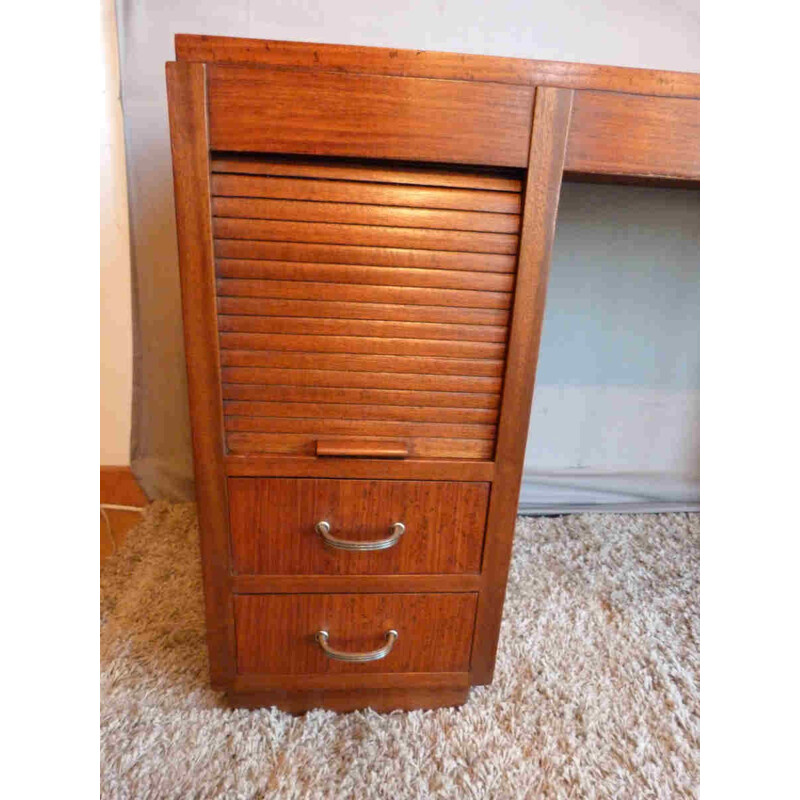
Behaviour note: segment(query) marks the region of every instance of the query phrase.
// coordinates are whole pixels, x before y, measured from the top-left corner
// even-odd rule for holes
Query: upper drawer
[[[489,484],[464,482],[251,478],[232,478],[228,481],[233,563],[238,574],[385,574],[458,573],[479,571],[489,492]],[[386,549],[359,551],[346,549],[354,543],[372,545],[383,540]],[[327,523],[327,530],[316,528],[321,521]],[[405,530],[400,533],[395,524],[401,522]],[[331,542],[331,537],[344,543]]]
[[[229,452],[238,454],[259,452],[314,455],[318,439],[335,437],[379,444],[386,439],[403,439],[412,458],[493,458],[517,259],[521,184],[517,173],[329,161],[219,155],[212,160],[212,202],[216,263],[218,312],[226,434]]]

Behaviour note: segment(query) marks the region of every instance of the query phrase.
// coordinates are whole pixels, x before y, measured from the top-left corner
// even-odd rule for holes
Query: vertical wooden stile
[[[482,588],[478,606],[471,664],[471,680],[473,684],[486,684],[492,680],[508,572],[528,428],[544,310],[547,282],[569,127],[573,96],[573,90],[539,87],[536,91],[529,160],[523,210],[517,277],[505,374],[502,407],[497,436],[496,467],[489,507],[482,574]]]
[[[210,206],[208,129],[205,64],[167,63],[167,79],[184,327],[195,475],[206,608],[207,636],[212,687],[227,688],[236,672],[232,595],[230,589],[229,527],[224,462],[225,457],[217,327],[214,264]]]

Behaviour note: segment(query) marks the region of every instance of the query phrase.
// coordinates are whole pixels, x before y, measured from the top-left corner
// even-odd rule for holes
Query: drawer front
[[[235,597],[235,611],[239,674],[286,674],[417,672],[464,672],[468,670],[477,599],[475,593],[443,593],[439,594],[395,594],[391,595],[355,594],[240,595]],[[328,632],[327,646],[343,653],[379,651],[387,646],[387,631],[397,631],[397,638],[388,654],[378,660],[358,663],[337,660],[326,655],[316,637],[319,631]]]
[[[467,482],[257,478],[232,478],[228,480],[233,566],[237,574],[385,574],[464,573],[479,572],[490,484]],[[327,539],[344,540],[344,548],[355,542],[375,544],[394,536],[397,542],[384,549],[359,552],[330,545],[316,527],[319,522],[328,522]],[[401,522],[405,529],[398,539],[395,523]]]
[[[270,453],[316,455],[320,441],[332,438],[351,442],[363,455],[397,441],[410,458],[493,458],[517,261],[521,185],[518,173],[433,169],[315,160],[226,155],[212,159],[212,200],[218,318],[226,442],[232,454]]]

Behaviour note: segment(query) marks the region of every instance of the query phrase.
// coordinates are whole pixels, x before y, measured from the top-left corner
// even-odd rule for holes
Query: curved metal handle
[[[389,549],[397,544],[405,531],[405,525],[401,522],[396,522],[390,526],[390,536],[383,539],[362,541],[342,539],[335,537],[330,534],[331,525],[323,520],[315,524],[315,531],[322,537],[326,544],[334,548],[349,551],[375,551]]]
[[[391,651],[398,637],[398,632],[393,629],[386,632],[386,644],[382,647],[376,650],[368,652],[356,652],[350,653],[337,650],[328,646],[328,632],[324,630],[319,631],[315,634],[315,638],[320,647],[329,658],[340,661],[361,663],[379,660],[385,658]]]

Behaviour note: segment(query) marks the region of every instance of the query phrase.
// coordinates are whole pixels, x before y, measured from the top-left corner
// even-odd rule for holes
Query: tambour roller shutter
[[[314,455],[318,441],[327,437],[367,444],[403,439],[412,458],[493,458],[517,261],[521,197],[520,174],[512,171],[419,167],[396,164],[216,154],[212,160],[212,205],[222,381],[227,447],[232,454],[273,453]]]

